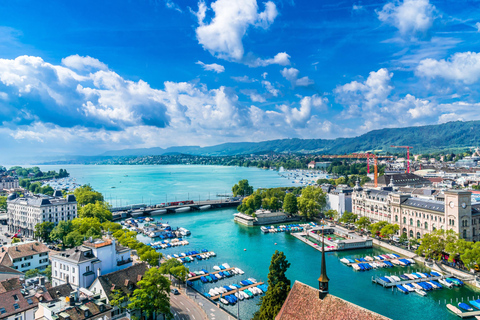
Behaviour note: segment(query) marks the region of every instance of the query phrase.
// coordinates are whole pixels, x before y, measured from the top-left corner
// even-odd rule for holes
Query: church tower
[[[328,285],[329,279],[327,275],[326,268],[326,264],[324,246],[324,235],[323,228],[324,228],[322,225],[322,253],[321,270],[321,274],[318,280],[319,282],[319,298],[322,300],[327,296],[328,292]]]

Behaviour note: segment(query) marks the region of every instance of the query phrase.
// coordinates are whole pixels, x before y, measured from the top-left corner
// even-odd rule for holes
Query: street
[[[200,320],[207,319],[202,309],[183,294],[175,295],[171,292],[170,296],[171,310],[174,315],[174,319],[183,320]]]

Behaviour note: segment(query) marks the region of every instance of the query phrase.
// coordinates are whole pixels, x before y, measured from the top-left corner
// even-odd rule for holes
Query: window
[[[89,272],[90,270],[90,266],[87,266],[86,268],[86,272]]]
[[[406,224],[407,223],[406,218],[407,217],[403,217],[403,223]]]
[[[417,232],[417,239],[420,239],[421,235],[420,236],[420,232]]]
[[[414,226],[413,225],[413,220],[414,219],[410,218],[410,225]]]
[[[72,267],[72,271],[74,274],[75,270],[75,269],[76,268]]]
[[[14,300],[17,301],[19,300],[17,295],[13,295]]]
[[[420,227],[420,220],[417,220],[417,227]]]
[[[412,239],[413,237],[413,230],[410,230],[409,235]]]
[[[2,314],[6,313],[6,309],[4,308],[0,308],[0,314]]]
[[[428,224],[429,223],[425,222],[425,229],[428,229]]]
[[[19,309],[19,305],[16,303],[14,304],[13,305],[15,309]]]
[[[466,239],[467,237],[467,230],[463,230],[463,238]]]
[[[72,283],[75,283],[75,278],[76,277],[72,276]]]

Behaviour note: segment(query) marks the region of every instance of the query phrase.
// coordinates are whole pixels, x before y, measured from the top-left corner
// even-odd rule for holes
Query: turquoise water
[[[320,274],[321,253],[287,234],[282,233],[262,234],[258,227],[250,228],[235,223],[232,216],[236,209],[230,208],[218,210],[165,215],[157,218],[169,222],[172,227],[185,227],[193,233],[187,238],[191,245],[162,250],[164,254],[180,253],[185,251],[207,249],[217,252],[217,257],[204,261],[187,264],[193,270],[204,268],[211,271],[213,265],[227,263],[245,271],[244,276],[237,276],[208,285],[204,285],[197,281],[196,288],[205,293],[210,287],[228,285],[250,277],[266,282],[271,257],[275,250],[284,251],[291,265],[287,274],[292,283],[297,280],[317,288],[317,280]],[[148,200],[146,195],[163,202],[164,192],[169,197],[174,194],[183,199],[188,193],[200,195],[203,199],[207,193],[223,193],[239,180],[246,177],[254,186],[269,187],[291,185],[289,181],[278,176],[275,172],[248,168],[193,166],[64,166],[79,182],[90,183],[93,187],[111,197],[134,203],[141,201],[141,196]],[[424,270],[421,266],[415,266],[409,269],[399,267],[365,272],[355,272],[338,260],[343,257],[357,257],[385,252],[379,248],[327,253],[327,267],[330,280],[330,292],[339,297],[394,319],[414,319],[421,318],[425,320],[458,319],[445,309],[445,301],[454,301],[480,295],[468,287],[430,291],[426,297],[421,297],[416,294],[405,294],[373,284],[370,279],[377,274],[393,273]],[[239,303],[241,319],[249,319],[258,306],[259,297]],[[237,306],[227,308],[234,314],[237,312]],[[149,242],[150,238],[141,238],[144,242]],[[114,183],[118,188],[109,189]]]
[[[248,179],[250,184],[256,188],[269,187],[290,186],[295,185],[287,179],[280,176],[276,171],[253,168],[216,166],[171,165],[161,166],[147,165],[143,166],[103,165],[64,165],[60,166],[45,165],[40,167],[42,171],[64,168],[81,184],[89,184],[97,190],[103,193],[106,200],[114,206],[143,203],[161,203],[180,200],[216,199],[217,194],[231,193],[231,187],[241,179]]]

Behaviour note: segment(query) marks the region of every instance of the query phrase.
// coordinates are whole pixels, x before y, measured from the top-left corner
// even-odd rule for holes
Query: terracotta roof
[[[10,316],[27,310],[33,308],[37,307],[38,303],[38,299],[35,297],[25,298],[21,293],[20,289],[17,289],[6,292],[0,294],[0,302],[1,300],[0,309],[0,319],[4,319]],[[1,307],[5,309],[5,312],[2,313]]]
[[[89,301],[85,303],[84,302],[83,306],[87,307],[89,311],[89,314],[86,318],[84,311],[78,306],[65,310],[63,311],[68,314],[70,319],[73,320],[82,320],[92,318],[96,318],[97,315],[107,312],[113,308],[107,304],[103,304],[105,310],[101,311],[100,312],[100,307],[93,301]]]
[[[99,276],[98,280],[103,288],[103,289],[109,300],[110,300],[113,290],[118,290],[122,291],[126,295],[130,294],[137,288],[136,283],[141,280],[141,276],[143,276],[148,269],[147,263],[140,263],[124,269],[107,274]]]
[[[387,320],[388,318],[366,309],[332,295],[328,294],[323,300],[319,300],[319,291],[316,289],[300,282],[296,281],[293,286],[288,296],[275,320],[302,320],[313,319],[344,320]]]
[[[22,289],[22,285],[19,279],[15,277],[4,281],[2,281],[0,283],[0,293],[4,293],[10,291],[18,289]]]

